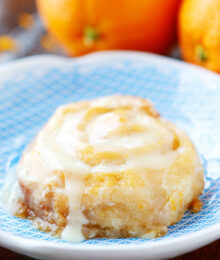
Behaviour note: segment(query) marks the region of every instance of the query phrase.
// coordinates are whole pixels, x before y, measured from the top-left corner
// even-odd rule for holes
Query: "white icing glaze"
[[[62,112],[68,107],[61,108],[52,118],[48,125],[39,134],[36,139],[32,149],[25,154],[23,160],[33,162],[33,153],[42,163],[47,165],[48,172],[40,173],[35,175],[24,169],[21,164],[18,170],[19,179],[24,182],[36,180],[43,182],[53,177],[51,170],[62,170],[65,176],[65,194],[67,194],[69,199],[69,210],[68,223],[62,233],[62,238],[67,240],[78,241],[82,240],[83,236],[81,232],[82,225],[87,223],[80,207],[83,188],[83,179],[87,174],[95,172],[105,172],[103,173],[122,171],[129,169],[140,168],[159,169],[171,166],[175,160],[178,150],[172,150],[174,138],[172,131],[167,128],[160,119],[151,117],[138,106],[124,111],[111,110],[104,113],[96,113],[85,124],[84,119],[89,110],[93,107],[108,107],[108,103],[104,99],[97,102],[89,102],[80,111],[65,113]],[[97,164],[92,166],[88,164],[80,158],[79,152],[84,150],[88,146],[93,148],[95,152],[104,152],[109,151],[119,153],[124,156],[124,163],[118,164],[106,164],[104,160]],[[124,104],[111,104],[110,108],[128,104],[123,100]],[[84,125],[80,128],[82,121]]]

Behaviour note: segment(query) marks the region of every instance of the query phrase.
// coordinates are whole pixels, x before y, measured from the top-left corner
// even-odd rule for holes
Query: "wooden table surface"
[[[195,259],[204,260],[220,260],[220,240],[216,241],[209,245],[199,249],[187,254],[183,255],[179,257],[173,258],[175,260],[197,260]],[[27,257],[13,252],[6,249],[0,247],[0,260],[32,260],[32,258]]]

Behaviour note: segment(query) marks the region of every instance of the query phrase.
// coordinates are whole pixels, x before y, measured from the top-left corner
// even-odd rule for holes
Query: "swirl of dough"
[[[128,96],[111,96],[88,101],[78,102],[60,107],[24,153],[17,170],[19,182],[25,199],[21,204],[27,217],[31,217],[41,229],[60,235],[62,238],[73,241],[96,237],[154,237],[162,235],[166,232],[168,226],[180,220],[186,209],[199,196],[203,189],[203,168],[193,144],[185,133],[166,120],[160,117],[149,101],[141,98]]]

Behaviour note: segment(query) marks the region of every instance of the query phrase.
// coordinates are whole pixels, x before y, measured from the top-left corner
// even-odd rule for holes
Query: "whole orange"
[[[159,53],[163,53],[170,49],[175,39],[175,29],[177,12],[180,0],[37,0],[37,4],[45,25],[49,32],[57,38],[69,55],[80,55],[97,50],[118,49],[123,49],[140,50]]]
[[[180,9],[179,22],[179,40],[181,48],[183,58],[187,61],[200,65],[212,70],[220,73],[220,0],[184,0],[182,5]]]

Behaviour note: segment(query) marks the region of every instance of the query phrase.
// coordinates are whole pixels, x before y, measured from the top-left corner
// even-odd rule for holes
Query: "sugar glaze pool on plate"
[[[132,52],[101,52],[75,59],[70,59],[51,56],[39,56],[10,63],[0,68],[0,142],[1,146],[0,155],[0,186],[4,183],[6,174],[13,170],[24,148],[48,119],[57,106],[74,101],[119,93],[142,96],[152,100],[156,107],[162,115],[187,131],[198,149],[205,167],[206,181],[205,191],[201,198],[204,204],[203,210],[197,214],[187,212],[179,223],[170,227],[167,235],[157,239],[103,239],[89,240],[78,243],[69,243],[53,237],[45,233],[35,230],[29,221],[13,217],[6,210],[4,206],[0,206],[0,243],[4,246],[31,256],[44,259],[104,259],[134,259],[154,259],[170,257],[189,251],[206,244],[220,237],[220,97],[220,77],[215,74],[191,65],[154,55]]]

